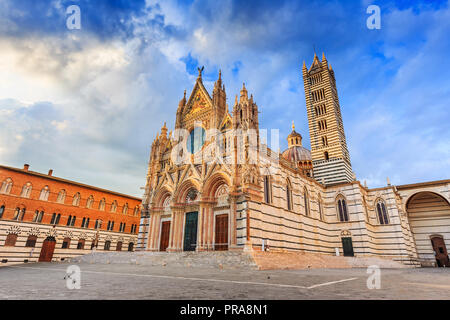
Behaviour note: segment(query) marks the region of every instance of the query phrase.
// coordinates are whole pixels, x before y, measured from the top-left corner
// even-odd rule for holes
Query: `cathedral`
[[[220,71],[211,95],[203,85],[201,68],[191,93],[188,98],[185,93],[178,105],[174,130],[170,132],[165,124],[152,142],[138,240],[138,250],[174,252],[186,251],[242,250],[300,251],[319,254],[367,257],[373,256],[395,260],[411,266],[450,266],[447,247],[450,243],[450,180],[443,180],[403,185],[390,185],[389,178],[385,187],[371,189],[359,182],[353,172],[346,140],[334,71],[323,53],[322,60],[315,55],[310,66],[303,63],[302,72],[311,145],[311,151],[302,146],[302,137],[292,122],[292,131],[287,137],[288,149],[281,151],[267,145],[267,133],[259,128],[259,107],[244,85],[235,98],[231,113],[227,104],[227,95]]]

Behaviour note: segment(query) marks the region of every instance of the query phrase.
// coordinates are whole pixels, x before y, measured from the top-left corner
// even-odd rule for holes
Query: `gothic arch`
[[[163,207],[163,203],[168,196],[172,196],[173,192],[169,188],[165,187],[162,187],[161,189],[157,191],[154,202],[155,207]]]
[[[174,194],[173,198],[175,199],[175,203],[184,203],[187,195],[190,189],[195,189],[198,193],[200,189],[201,189],[199,183],[192,179],[187,179],[181,184]]]
[[[221,185],[225,184],[229,187],[231,187],[231,182],[230,178],[224,173],[222,172],[218,172],[214,174],[209,178],[208,179],[204,185],[202,192],[202,198],[205,199],[205,198],[212,199],[215,197],[216,192]]]

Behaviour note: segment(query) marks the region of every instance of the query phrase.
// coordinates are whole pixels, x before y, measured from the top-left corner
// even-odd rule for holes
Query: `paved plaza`
[[[0,267],[0,299],[176,299],[210,299],[214,300],[229,299],[263,299],[397,299],[450,299],[450,270],[442,268],[402,269],[381,269],[380,289],[368,289],[367,280],[369,276],[366,269],[268,270],[270,271],[174,267],[133,265],[129,264],[92,264],[83,262],[77,264],[81,271],[80,289],[68,289],[66,283],[66,270],[72,264],[66,263],[39,263]]]

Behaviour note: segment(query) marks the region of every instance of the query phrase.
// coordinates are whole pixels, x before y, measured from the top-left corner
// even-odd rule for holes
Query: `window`
[[[136,206],[133,213],[134,216],[138,216],[139,214],[139,206]]]
[[[73,216],[69,215],[69,217],[67,221],[67,226],[74,226],[76,220],[76,216]]]
[[[324,156],[325,160],[329,160],[329,156],[328,152],[324,152]]]
[[[323,211],[322,200],[319,194],[318,201],[318,207],[319,217],[322,222],[323,220]]]
[[[76,193],[73,198],[73,200],[72,205],[75,206],[79,206],[81,198],[81,197],[80,193]]]
[[[90,218],[83,217],[82,223],[81,226],[83,228],[88,228],[89,226]]]
[[[78,241],[77,248],[78,249],[84,249],[85,241],[85,239],[81,239]]]
[[[18,207],[18,208],[15,209],[15,211],[14,215],[13,220],[19,221],[23,221],[26,210],[27,209],[23,208],[22,209]]]
[[[70,246],[71,239],[67,237],[63,239],[62,249],[68,249]]]
[[[58,203],[64,204],[66,196],[66,192],[65,190],[62,190],[58,193],[57,202]]]
[[[292,196],[292,190],[291,185],[289,180],[287,180],[286,187],[286,193],[287,205],[287,209],[291,211],[293,209]]]
[[[116,250],[117,251],[121,251],[122,249],[122,243],[120,240],[118,243],[117,241]]]
[[[101,220],[97,219],[95,223],[95,227],[94,228],[96,229],[101,228]]]
[[[106,201],[104,197],[99,203],[99,210],[101,211],[105,211],[105,209]]]
[[[377,201],[376,208],[378,219],[380,224],[384,225],[385,224],[389,224],[389,221],[386,207],[385,203],[382,199],[378,199]]]
[[[138,227],[134,224],[131,225],[130,233],[135,233],[136,231],[136,227]]]
[[[30,182],[29,182],[23,186],[21,194],[21,197],[29,198],[31,194],[32,188],[32,186]]]
[[[17,234],[15,234],[11,233],[13,234],[8,234],[5,242],[5,246],[15,246],[17,238],[18,237]]]
[[[272,193],[271,191],[271,187],[270,176],[264,176],[264,198],[266,203],[271,203]]]
[[[7,178],[6,180],[2,182],[2,184],[0,188],[0,193],[9,194],[11,191],[13,183],[11,178]]]
[[[54,225],[58,225],[60,220],[61,214],[59,214],[53,213],[52,216],[50,224]]]
[[[0,209],[0,219],[1,219],[5,210],[5,206],[1,206]]]
[[[337,203],[338,209],[339,219],[341,222],[345,222],[349,221],[349,219],[347,207],[345,199],[341,196],[342,197],[338,198]]]
[[[126,223],[120,223],[119,232],[124,232],[126,225]]]
[[[28,236],[25,246],[26,247],[35,247],[37,239],[37,236],[33,235],[29,235],[31,236]]]
[[[93,202],[94,204],[94,199],[92,195],[90,196],[89,196],[88,200],[87,198],[86,208],[90,208],[88,209],[92,208]]]
[[[115,213],[117,210],[117,202],[118,201],[114,200],[111,206],[111,212]]]
[[[123,208],[122,212],[123,214],[127,214],[128,210],[128,203],[126,203]]]
[[[132,242],[130,242],[128,246],[128,251],[133,251],[134,243]]]
[[[308,192],[306,188],[304,188],[304,203],[305,209],[305,213],[308,217],[310,214],[310,208],[309,201]]]
[[[108,231],[113,231],[114,227],[114,221],[108,221],[107,230]]]
[[[107,240],[106,242],[105,240],[104,249],[106,251],[110,250],[111,241]]]
[[[49,198],[50,191],[48,186],[45,186],[41,191],[39,198],[39,200],[46,201],[48,201],[48,196]]]
[[[33,218],[32,222],[38,222],[38,223],[42,222],[43,217],[44,215],[44,211],[42,211],[36,210]]]

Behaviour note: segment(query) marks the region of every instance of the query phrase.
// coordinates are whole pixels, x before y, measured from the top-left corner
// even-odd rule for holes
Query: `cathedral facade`
[[[220,72],[211,95],[203,86],[201,69],[189,99],[185,94],[178,105],[174,130],[169,132],[165,124],[152,143],[137,248],[143,250],[175,252],[182,251],[227,250],[294,250],[320,254],[352,256],[374,256],[393,259],[412,266],[450,266],[447,249],[450,244],[450,180],[444,180],[397,186],[387,183],[386,187],[370,189],[358,181],[353,173],[345,136],[334,71],[324,55],[321,60],[315,55],[309,69],[304,62],[302,70],[311,144],[311,151],[302,146],[302,138],[292,123],[292,131],[287,138],[288,148],[282,152],[266,145],[267,133],[259,129],[258,106],[244,85],[234,101],[230,114],[225,89]]]

